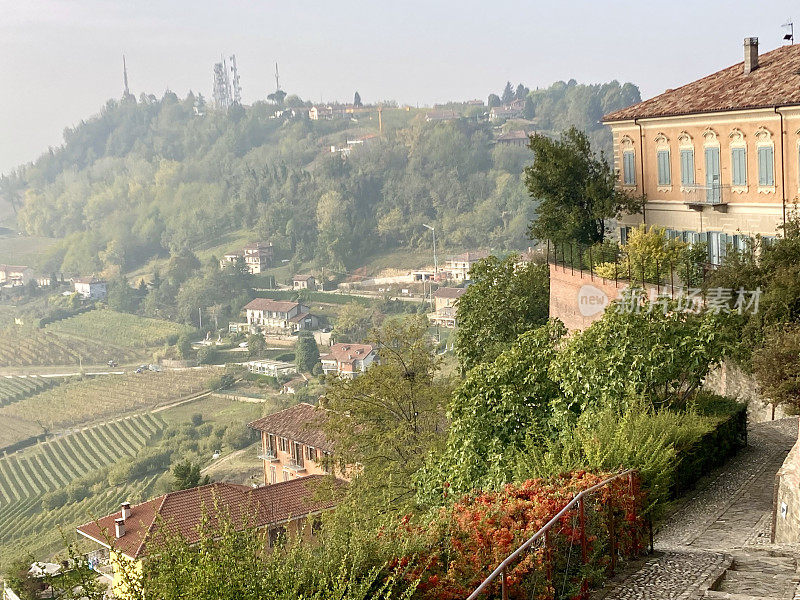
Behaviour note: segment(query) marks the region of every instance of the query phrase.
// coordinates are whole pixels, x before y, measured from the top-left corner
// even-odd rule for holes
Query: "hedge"
[[[707,396],[704,401],[707,406],[698,406],[698,410],[720,417],[717,425],[693,444],[678,451],[678,458],[673,485],[670,491],[670,496],[675,499],[693,487],[700,478],[715,468],[720,466],[747,445],[747,406],[729,399]]]

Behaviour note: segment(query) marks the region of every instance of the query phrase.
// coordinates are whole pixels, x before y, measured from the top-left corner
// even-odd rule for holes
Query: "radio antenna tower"
[[[278,64],[276,61],[275,68],[275,75],[276,87],[276,91],[280,91],[279,74],[278,68]]]
[[[125,55],[123,53],[123,82],[124,84],[123,99],[131,98],[132,96],[129,90],[128,79]]]
[[[230,70],[232,77],[232,100],[234,103],[241,104],[241,90],[240,81],[238,73],[235,54],[230,56],[231,65]]]
[[[220,62],[214,64],[213,97],[214,103],[217,109],[226,110],[231,106],[231,89],[225,60],[222,57]]]

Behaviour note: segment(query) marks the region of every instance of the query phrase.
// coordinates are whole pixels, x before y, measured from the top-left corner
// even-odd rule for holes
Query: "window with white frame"
[[[746,147],[733,147],[731,150],[731,185],[738,187],[745,187],[747,184],[747,172]]]
[[[762,126],[755,133],[757,157],[758,177],[758,184],[759,192],[764,192],[769,193],[775,191],[774,156],[774,143],[771,132]]]

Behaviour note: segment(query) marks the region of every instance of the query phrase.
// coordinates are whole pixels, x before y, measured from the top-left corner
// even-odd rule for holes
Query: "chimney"
[[[129,502],[123,502],[121,505],[121,520],[126,521],[131,515],[131,506]]]
[[[115,519],[115,533],[117,540],[125,535],[125,522],[123,518]]]
[[[744,39],[744,74],[747,75],[758,67],[758,37],[749,37]]]

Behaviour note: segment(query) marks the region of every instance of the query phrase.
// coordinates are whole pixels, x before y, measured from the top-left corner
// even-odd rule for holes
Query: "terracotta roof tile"
[[[370,353],[374,351],[374,346],[367,344],[339,343],[331,345],[328,353],[322,356],[323,359],[334,360],[340,363],[351,363],[356,360],[362,360],[367,357]]]
[[[254,421],[249,424],[251,428],[312,446],[329,452],[333,452],[333,445],[327,438],[323,430],[324,426],[327,421],[327,410],[306,403],[301,403]]]
[[[800,45],[788,45],[758,56],[758,67],[748,74],[744,74],[744,63],[740,62],[727,68],[629,107],[610,113],[603,117],[603,122],[609,122],[633,119],[685,115],[691,114],[783,106],[800,104]]]
[[[466,288],[461,288],[441,287],[434,292],[434,298],[445,298],[454,299],[458,298],[466,292]]]
[[[245,311],[246,309],[279,312],[288,312],[299,305],[298,304],[300,303],[288,301],[279,301],[263,298],[256,298],[243,307]]]
[[[115,520],[121,517],[121,511],[111,514],[77,528],[78,532],[105,546],[110,542],[114,548],[133,559],[147,554],[147,544],[155,538],[162,522],[167,532],[179,534],[191,543],[199,540],[198,528],[205,512],[213,525],[217,520],[215,515],[228,514],[233,522],[241,526],[264,527],[332,508],[335,504],[335,500],[318,500],[314,498],[317,483],[323,479],[323,475],[314,475],[257,488],[227,483],[214,483],[204,486],[170,493],[133,507],[125,525],[125,535],[115,540]]]

